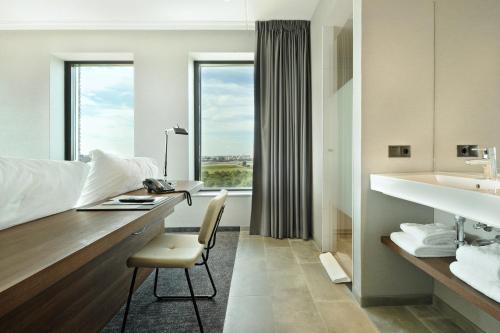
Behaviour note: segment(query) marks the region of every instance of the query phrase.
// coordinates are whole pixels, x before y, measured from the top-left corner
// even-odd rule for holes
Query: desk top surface
[[[152,221],[157,221],[169,215],[175,206],[184,200],[184,194],[161,194],[161,196],[173,196],[176,200],[170,200],[149,211],[78,211],[74,209],[35,220],[0,231],[0,297],[5,296],[5,292],[14,287],[23,287],[26,281],[31,279],[38,284],[36,290],[43,284],[50,285],[62,277],[70,273],[120,242]],[[202,186],[202,182],[194,181],[177,181],[177,190],[186,190],[192,193],[197,192]],[[146,191],[142,189],[128,193],[132,195],[147,195]]]

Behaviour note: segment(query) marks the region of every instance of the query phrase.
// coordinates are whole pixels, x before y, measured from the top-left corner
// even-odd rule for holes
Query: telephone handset
[[[164,180],[160,179],[148,178],[143,181],[143,186],[147,189],[148,193],[158,193],[156,194],[165,193],[182,193],[186,199],[189,206],[193,205],[192,204],[192,200],[190,192],[186,190],[178,190],[177,192],[172,184]]]
[[[170,183],[164,180],[160,179],[148,178],[143,181],[143,186],[147,189],[148,193],[165,193],[174,191],[175,189]]]

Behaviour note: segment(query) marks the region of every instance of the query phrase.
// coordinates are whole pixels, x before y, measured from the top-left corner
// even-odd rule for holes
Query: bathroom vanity
[[[483,179],[480,174],[472,173],[435,173],[429,172],[427,173],[372,174],[370,178],[371,184],[371,189],[395,197],[437,209],[472,220],[481,222],[493,227],[500,228],[500,180]]]
[[[481,174],[465,173],[455,173],[427,172],[423,173],[372,174],[370,178],[372,190],[394,197],[413,202],[454,214],[462,223],[468,219],[479,222],[476,227],[486,228],[491,227],[500,228],[500,181],[481,178]],[[400,248],[387,236],[383,236],[381,240],[383,244],[470,302],[500,321],[500,304],[479,292],[452,274],[449,268],[450,263],[455,261],[455,257],[428,258],[418,258],[406,252]]]

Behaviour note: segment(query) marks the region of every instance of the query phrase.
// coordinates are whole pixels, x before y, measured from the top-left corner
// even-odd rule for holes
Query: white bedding
[[[105,153],[99,150],[94,150],[90,152],[91,161],[90,164],[91,168],[86,182],[80,198],[76,206],[80,207],[86,205],[134,190],[144,187],[142,183],[145,178],[157,178],[159,170],[153,159],[144,157],[124,158]]]
[[[0,157],[0,230],[19,224],[74,208],[79,198],[90,168],[85,163],[77,162],[10,158]]]

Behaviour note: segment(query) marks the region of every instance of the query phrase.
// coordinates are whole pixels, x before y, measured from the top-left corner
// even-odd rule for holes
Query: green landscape
[[[253,168],[252,163],[231,161],[231,162],[222,163],[206,162],[202,164],[201,177],[205,187],[208,188],[238,188],[236,187],[248,188],[252,188],[252,178]]]

